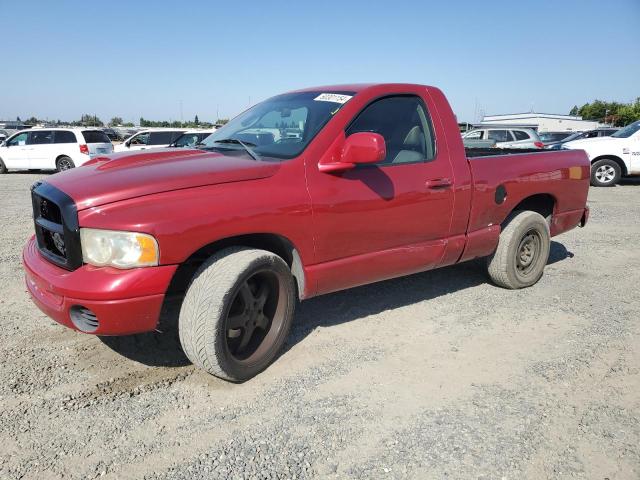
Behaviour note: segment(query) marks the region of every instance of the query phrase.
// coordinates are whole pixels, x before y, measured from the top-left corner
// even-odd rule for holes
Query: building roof
[[[513,120],[520,119],[543,118],[547,118],[565,120],[584,121],[581,116],[558,114],[529,112],[525,113],[504,114],[492,115],[483,115],[483,121],[504,120],[508,119]]]

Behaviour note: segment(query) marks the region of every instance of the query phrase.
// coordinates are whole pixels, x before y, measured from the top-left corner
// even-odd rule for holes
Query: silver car
[[[516,149],[520,148],[527,149],[543,148],[544,146],[538,135],[533,129],[527,128],[510,128],[488,127],[486,128],[479,128],[469,131],[462,135],[465,146],[471,146],[475,143],[484,143],[488,141],[494,141],[496,148],[509,148]]]

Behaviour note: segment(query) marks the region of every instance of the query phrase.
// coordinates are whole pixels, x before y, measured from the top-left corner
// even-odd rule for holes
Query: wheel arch
[[[617,163],[621,169],[622,175],[624,176],[628,175],[628,173],[626,165],[624,161],[619,157],[614,155],[608,154],[607,155],[603,155],[596,157],[595,158],[591,160],[591,165],[598,161],[607,159],[613,161]]]
[[[503,230],[506,224],[512,216],[514,212],[522,210],[534,211],[540,214],[550,222],[552,216],[556,210],[557,200],[554,196],[548,193],[539,193],[525,198],[512,208],[503,221],[501,225]]]
[[[305,284],[305,278],[303,265],[297,249],[289,239],[281,235],[272,233],[255,233],[239,235],[216,240],[200,248],[191,254],[177,269],[171,281],[167,292],[168,296],[184,293],[195,273],[205,260],[215,253],[225,248],[234,247],[245,247],[266,250],[282,258],[290,268],[298,290],[298,298],[303,299]]]

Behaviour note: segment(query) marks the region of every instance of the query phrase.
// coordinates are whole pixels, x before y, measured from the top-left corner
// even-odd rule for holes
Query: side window
[[[526,140],[530,138],[526,131],[515,130],[511,133],[515,136],[516,140]]]
[[[421,100],[415,96],[396,96],[383,98],[372,103],[363,109],[345,131],[346,136],[360,132],[373,132],[382,135],[386,144],[387,155],[381,164],[391,164],[408,163],[432,160],[435,156],[435,146],[433,128],[427,112]]]
[[[30,145],[38,145],[51,144],[53,139],[53,131],[41,130],[43,131],[33,131],[29,132],[29,137],[27,143]]]
[[[167,145],[173,142],[172,136],[174,132],[168,131],[164,131],[162,132],[151,132],[149,136],[149,140],[147,144],[150,145]]]
[[[488,133],[488,139],[493,140],[497,142],[505,142],[510,141],[510,135],[508,135],[508,131],[506,130],[489,130]]]
[[[466,135],[465,136],[466,139],[475,139],[479,140],[483,139],[484,133],[485,132],[481,130],[477,130],[471,132]]]
[[[22,134],[17,135],[8,141],[7,144],[9,146],[19,146],[26,145],[27,141],[28,133],[20,133]]]
[[[183,133],[184,132],[178,131],[173,131],[175,132],[171,132],[171,135],[170,142],[168,143],[172,143],[180,137]]]
[[[54,143],[58,144],[65,143],[76,143],[76,138],[74,133],[70,131],[54,131]]]
[[[585,137],[583,138],[593,138],[598,136],[598,132],[596,131],[585,132]]]
[[[132,145],[147,145],[149,141],[149,133],[143,133],[133,137],[130,141],[131,146]]]

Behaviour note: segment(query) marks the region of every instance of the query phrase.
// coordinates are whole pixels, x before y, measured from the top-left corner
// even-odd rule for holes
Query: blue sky
[[[255,102],[289,89],[338,83],[399,81],[436,85],[445,91],[460,121],[473,121],[478,110],[488,114],[530,111],[561,113],[595,98],[628,101],[640,95],[640,0],[446,1],[325,1],[163,2],[73,2],[0,0],[0,29],[4,45],[0,79],[0,119],[35,117],[74,120],[84,113],[96,114],[105,121],[116,115],[136,123],[140,116],[151,119],[181,119],[191,119],[196,114],[203,120],[233,116]]]

